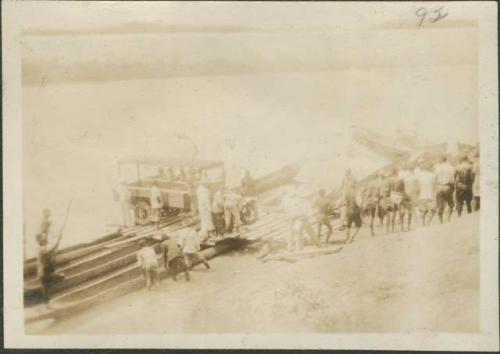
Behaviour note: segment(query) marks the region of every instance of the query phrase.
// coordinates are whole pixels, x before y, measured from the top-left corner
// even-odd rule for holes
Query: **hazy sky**
[[[206,3],[202,4],[152,3],[99,3],[55,2],[48,5],[26,4],[21,20],[25,25],[21,41],[23,49],[23,108],[25,192],[31,200],[25,212],[38,222],[39,209],[45,204],[60,205],[72,195],[78,198],[71,227],[74,234],[85,230],[93,234],[108,220],[116,218],[115,211],[110,211],[111,188],[116,179],[115,158],[141,152],[181,154],[189,150],[189,143],[176,141],[172,135],[186,133],[199,147],[201,157],[224,160],[235,172],[247,167],[261,175],[299,158],[334,161],[334,166],[318,169],[316,177],[332,189],[348,163],[360,174],[382,162],[369,159],[366,154],[353,148],[349,134],[351,125],[359,125],[390,134],[398,128],[413,129],[423,137],[439,142],[453,138],[472,143],[477,142],[477,43],[475,21],[461,8],[449,5],[447,18],[431,26],[418,27],[418,18],[414,15],[417,5],[394,6],[377,4],[281,3]]]

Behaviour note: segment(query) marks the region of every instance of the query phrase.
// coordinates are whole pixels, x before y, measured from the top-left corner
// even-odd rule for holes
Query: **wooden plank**
[[[139,266],[127,268],[131,278],[123,282],[101,291],[97,291],[89,297],[77,301],[64,303],[65,302],[56,302],[52,303],[53,309],[40,312],[36,311],[25,311],[25,324],[28,324],[44,320],[53,319],[61,319],[85,310],[92,306],[111,300],[128,293],[142,288],[146,285],[139,272],[130,273],[131,270],[135,270]],[[234,248],[238,247],[241,243],[235,242],[228,241],[220,244],[212,248],[201,252],[207,259],[211,259]],[[166,272],[161,267],[160,278],[166,278]],[[195,266],[201,263],[198,259],[192,266]]]
[[[319,256],[337,253],[343,249],[343,245],[339,247],[318,249],[314,250],[309,250],[294,252],[290,252],[273,255],[265,257],[262,261],[263,262],[274,260],[283,260],[296,259],[304,257],[310,257]]]

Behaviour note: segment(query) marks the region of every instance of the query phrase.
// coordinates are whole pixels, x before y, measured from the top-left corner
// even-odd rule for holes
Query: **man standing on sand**
[[[365,210],[368,214],[370,218],[370,233],[372,237],[375,236],[374,231],[374,221],[376,212],[379,207],[380,193],[380,179],[381,174],[378,174],[376,179],[369,182],[364,192],[364,198]],[[380,222],[383,223],[383,221]]]
[[[383,226],[386,219],[386,232],[389,232],[390,222],[392,209],[391,204],[392,206],[391,197],[390,199],[391,186],[390,182],[389,175],[384,174],[384,172],[379,172],[379,192],[378,213],[379,221],[381,226]]]
[[[412,217],[413,213],[416,209],[418,202],[419,187],[417,178],[414,171],[414,166],[409,164],[404,166],[401,174],[403,179],[405,192],[404,193],[405,202],[403,204],[408,214],[407,223],[407,230],[409,231],[411,228]]]
[[[189,227],[185,232],[181,240],[181,244],[183,253],[185,257],[185,262],[188,269],[191,269],[194,265],[195,262],[200,261],[204,264],[207,269],[210,269],[210,265],[208,263],[206,259],[200,252],[200,243],[198,235],[195,229]]]
[[[422,224],[424,227],[430,224],[436,210],[436,175],[431,171],[431,167],[422,165],[418,174],[417,179],[419,188],[418,199],[418,205],[420,212]],[[429,213],[429,218],[426,224],[426,218]]]
[[[167,276],[171,276],[175,282],[177,279],[177,273],[184,272],[186,280],[189,281],[190,279],[189,272],[186,264],[184,255],[182,249],[178,243],[173,237],[162,235],[162,237],[165,241],[161,245],[161,249],[163,260],[164,267],[167,272]]]
[[[142,271],[143,276],[146,281],[146,285],[149,291],[154,286],[159,284],[159,274],[158,259],[155,252],[154,248],[149,245],[149,242],[143,239],[139,244],[141,248],[137,253],[137,262]]]
[[[454,190],[455,170],[448,161],[447,157],[443,156],[440,163],[437,165],[435,170],[437,186],[437,191],[436,200],[439,219],[441,224],[443,221],[443,216],[446,203],[449,209],[448,212],[448,216],[447,220],[450,221],[454,206],[453,194]]]
[[[345,199],[348,192],[353,185],[357,183],[356,179],[353,175],[351,169],[347,168],[345,172],[341,185],[339,189],[343,194],[342,195],[343,199]],[[346,222],[346,208],[345,206],[341,208],[341,221],[344,226],[345,226]]]
[[[473,162],[473,168],[474,180],[472,190],[473,190],[474,210],[476,211],[480,209],[480,169],[479,150],[476,150]]]
[[[390,181],[390,191],[391,207],[392,211],[391,216],[391,232],[395,232],[395,226],[396,216],[399,216],[399,220],[401,231],[404,231],[404,222],[403,224],[404,216],[404,211],[403,207],[405,207],[404,201],[405,187],[403,178],[401,177],[397,168],[393,169]]]
[[[472,205],[471,205],[473,194],[473,187],[474,175],[472,171],[472,166],[465,155],[460,158],[460,163],[456,170],[455,175],[455,193],[457,204],[457,213],[459,217],[461,216],[464,202],[465,202],[467,208],[467,212],[469,215],[472,211]]]
[[[362,224],[361,215],[361,211],[356,199],[357,199],[357,195],[356,191],[357,185],[355,181],[354,183],[350,185],[345,194],[346,221],[346,242],[352,243],[360,229]],[[351,239],[350,234],[350,230],[353,223],[355,224],[356,228]]]
[[[161,194],[161,192],[158,187],[158,182],[154,180],[150,193],[151,220],[154,223],[156,223],[156,228],[159,229],[160,222],[161,218],[161,210],[163,207],[163,200]]]
[[[323,224],[327,229],[327,235],[325,241],[326,246],[333,230],[329,218],[330,204],[326,196],[326,193],[324,189],[319,189],[318,196],[315,202],[314,206],[317,212],[317,226],[318,244],[321,239],[321,233]]]

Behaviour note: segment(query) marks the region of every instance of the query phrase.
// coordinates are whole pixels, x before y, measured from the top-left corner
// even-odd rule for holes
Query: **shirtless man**
[[[370,232],[372,237],[375,236],[373,226],[374,228],[374,221],[376,212],[379,204],[380,194],[380,174],[377,179],[370,182],[365,190],[364,196],[365,204],[365,210],[368,214],[370,218]]]
[[[407,223],[408,232],[411,228],[411,226],[413,211],[416,210],[418,199],[419,188],[417,178],[415,174],[413,165],[407,164],[409,165],[405,165],[404,169],[402,172],[402,177],[404,182],[405,196],[404,194],[405,201],[404,205],[408,214]]]
[[[327,229],[327,234],[325,240],[325,245],[327,245],[333,230],[329,219],[330,203],[326,197],[326,193],[324,189],[318,191],[318,196],[315,202],[314,206],[317,212],[317,226],[318,244],[321,239],[321,233],[323,224]]]
[[[378,214],[380,225],[384,225],[384,220],[386,220],[386,231],[389,232],[389,228],[391,216],[392,207],[391,206],[390,193],[391,189],[390,182],[389,178],[382,172],[380,171],[378,181],[379,179],[379,195],[378,210]]]
[[[341,185],[339,189],[342,193],[343,198],[345,198],[347,194],[347,193],[351,188],[351,187],[357,183],[356,179],[352,173],[351,169],[347,168],[345,172]],[[342,225],[346,225],[346,208],[345,206],[341,208],[341,217]]]
[[[437,165],[435,170],[437,183],[437,191],[436,200],[438,212],[439,219],[442,224],[443,222],[443,216],[444,212],[445,204],[448,205],[448,216],[447,220],[450,221],[454,206],[453,194],[454,190],[455,171],[451,164],[448,161],[447,157],[443,156],[440,163]]]
[[[418,204],[420,212],[422,223],[422,227],[430,224],[435,213],[436,209],[436,175],[432,172],[430,167],[426,167],[422,165],[418,174],[417,177],[419,187],[418,200]],[[426,218],[429,213],[429,218],[426,224]]]
[[[404,231],[404,226],[403,222],[404,218],[404,211],[403,207],[405,207],[404,202],[404,196],[405,190],[404,185],[404,181],[401,177],[397,168],[392,170],[392,175],[390,181],[390,195],[392,212],[391,213],[391,232],[395,232],[395,226],[396,216],[399,215],[399,220],[401,231]]]
[[[455,193],[457,204],[457,213],[459,217],[461,216],[464,202],[465,202],[467,208],[467,212],[469,215],[472,211],[472,205],[471,205],[473,194],[472,192],[474,177],[472,166],[468,160],[467,156],[462,156],[460,159],[460,163],[456,170],[455,175]]]
[[[362,224],[361,215],[361,211],[359,206],[356,200],[356,188],[357,182],[353,182],[346,191],[345,196],[346,218],[346,243],[352,243],[360,229]],[[356,229],[351,238],[350,231],[351,227],[354,222]]]

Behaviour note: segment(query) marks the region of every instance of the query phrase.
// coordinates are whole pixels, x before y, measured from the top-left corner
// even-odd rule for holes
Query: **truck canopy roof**
[[[194,159],[196,160],[186,159],[164,158],[155,156],[147,155],[138,155],[133,157],[125,158],[118,160],[118,165],[127,164],[148,165],[180,167],[190,168],[190,167],[202,169],[207,169],[224,166],[224,163],[221,161],[203,160]]]

